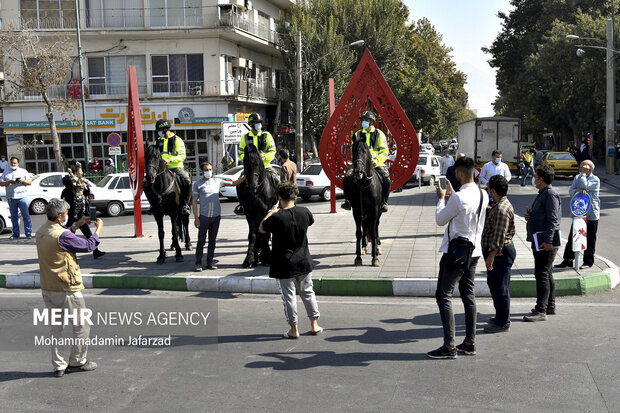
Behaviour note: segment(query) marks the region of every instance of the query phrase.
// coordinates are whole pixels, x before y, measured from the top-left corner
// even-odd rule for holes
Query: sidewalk
[[[409,188],[390,197],[390,211],[383,215],[380,227],[382,242],[379,268],[370,266],[370,256],[363,256],[364,265],[358,268],[353,265],[355,254],[355,233],[352,213],[341,210],[335,214],[329,214],[329,203],[306,203],[315,216],[315,224],[309,228],[310,251],[315,262],[313,274],[316,293],[335,295],[389,295],[434,296],[440,256],[438,250],[445,228],[436,226],[434,217],[436,197],[433,187]],[[133,238],[133,226],[104,226],[101,249],[108,253],[102,258],[94,261],[91,254],[78,254],[86,288],[135,288],[227,292],[278,293],[277,283],[268,277],[268,267],[260,266],[253,269],[243,269],[241,265],[247,249],[247,225],[245,218],[232,215],[223,216],[216,250],[217,270],[194,272],[194,251],[183,251],[185,262],[176,263],[173,252],[169,250],[166,263],[160,266],[155,263],[158,246],[156,225],[151,215],[144,215],[144,239]],[[0,287],[15,288],[38,288],[38,264],[34,240],[10,241],[3,237],[0,241]],[[557,295],[576,295],[613,288],[619,282],[618,269],[614,264],[598,256],[593,268],[580,272],[570,269],[555,271]],[[515,296],[535,296],[534,264],[530,246],[525,240],[525,222],[519,217],[516,221],[516,235],[514,240],[517,256],[512,272],[511,293]],[[484,265],[479,262],[476,283],[476,295],[489,295]],[[192,227],[191,232],[194,247],[198,231]],[[165,245],[170,246],[170,236],[168,232]],[[555,263],[562,261],[559,253]]]

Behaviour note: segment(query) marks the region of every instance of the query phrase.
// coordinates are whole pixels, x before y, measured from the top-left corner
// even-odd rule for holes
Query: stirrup
[[[184,215],[190,215],[191,210],[190,209],[189,205],[184,205],[181,212],[183,216]]]
[[[237,215],[245,215],[244,209],[242,205],[240,204],[235,207],[234,212]]]
[[[381,210],[381,212],[388,212],[388,206],[387,202],[383,202],[385,203],[382,203],[380,208]]]
[[[341,204],[341,208],[347,210],[351,210],[351,206],[349,201],[347,200],[345,200],[344,203]]]

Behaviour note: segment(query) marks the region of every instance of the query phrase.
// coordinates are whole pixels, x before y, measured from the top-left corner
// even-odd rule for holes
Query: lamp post
[[[600,39],[582,37],[570,34],[565,37],[569,39],[591,40],[600,42],[606,46],[582,45],[577,45],[577,56],[581,57],[586,54],[582,48],[586,48],[601,49],[606,51],[606,149],[615,146],[615,132],[616,128],[615,109],[615,103],[616,99],[615,92],[615,61],[614,54],[619,54],[620,52],[614,48],[614,37],[613,19],[607,19],[606,32],[606,42]],[[614,166],[612,157],[606,155],[606,169],[609,174],[613,174],[613,170]]]
[[[80,27],[79,4],[78,0],[75,0],[76,29],[77,39],[77,47],[79,67],[80,88],[81,98],[82,124],[85,163],[84,168],[88,168],[86,164],[92,159],[92,149],[89,144],[86,115],[85,110],[85,98],[83,68],[83,58],[81,44]]]
[[[303,139],[303,89],[302,85],[303,79],[302,39],[300,30],[297,37],[297,57],[296,68],[297,90],[296,96],[297,104],[296,133],[296,152],[298,169],[301,173],[303,169],[304,140]],[[336,49],[316,59],[313,63],[315,63],[336,52],[346,48],[360,46],[364,44],[364,40],[358,40]]]

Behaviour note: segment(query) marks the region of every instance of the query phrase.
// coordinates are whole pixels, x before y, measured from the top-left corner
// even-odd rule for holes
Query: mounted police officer
[[[185,170],[183,166],[183,162],[186,158],[186,154],[184,142],[177,135],[170,131],[171,126],[169,120],[161,119],[156,122],[156,130],[158,134],[157,144],[159,149],[162,154],[162,158],[168,167],[175,175],[179,177],[182,183],[181,190],[180,199],[183,204],[182,215],[189,215],[190,211],[189,205],[191,194],[191,179],[189,175]]]
[[[278,173],[272,167],[271,163],[275,157],[276,153],[276,149],[275,142],[271,134],[267,131],[262,130],[263,118],[257,113],[251,113],[247,121],[252,130],[245,134],[242,138],[239,145],[239,159],[242,163],[244,159],[246,146],[251,143],[256,147],[260,156],[263,161],[266,172],[272,175],[276,188],[280,181]],[[243,206],[240,203],[235,209],[235,213],[239,215],[244,215]]]
[[[360,117],[362,128],[353,134],[352,144],[357,140],[363,140],[368,147],[372,158],[372,162],[373,166],[381,178],[382,184],[382,195],[381,212],[387,212],[387,203],[391,188],[391,182],[388,169],[385,163],[389,154],[386,135],[374,126],[376,119],[376,115],[370,111],[364,111]],[[353,173],[352,164],[347,170],[344,179],[350,179]],[[345,198],[345,202],[341,206],[343,209],[350,210],[351,206],[349,200]]]

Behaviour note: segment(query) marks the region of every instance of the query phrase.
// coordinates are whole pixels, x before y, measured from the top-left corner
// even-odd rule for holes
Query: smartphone
[[[531,208],[528,207],[526,210],[526,214],[531,214]]]
[[[439,186],[443,189],[447,189],[446,178],[445,176],[440,176],[439,179]]]
[[[97,213],[96,207],[90,207],[89,210],[89,214],[90,220],[93,224],[96,220],[96,211]]]

